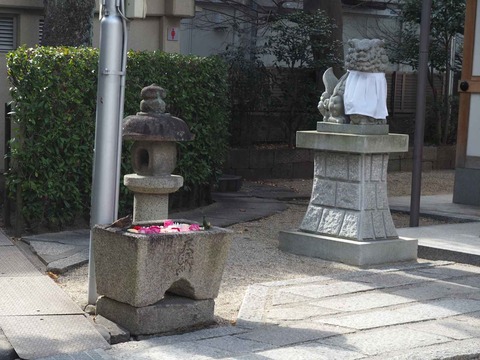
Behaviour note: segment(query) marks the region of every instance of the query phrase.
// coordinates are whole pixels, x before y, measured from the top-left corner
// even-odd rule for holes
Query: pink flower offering
[[[166,228],[167,228],[174,225],[174,222],[171,220],[165,220],[164,223],[163,227],[164,226]]]
[[[146,234],[171,233],[179,232],[196,231],[200,231],[204,229],[197,224],[177,223],[171,220],[165,220],[162,227],[158,225],[146,226],[141,226],[137,225],[133,226],[127,230],[129,232],[142,234]]]
[[[201,229],[199,225],[197,224],[190,224],[188,230],[191,231],[200,231]]]

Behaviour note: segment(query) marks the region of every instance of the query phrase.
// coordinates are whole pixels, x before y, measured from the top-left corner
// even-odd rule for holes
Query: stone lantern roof
[[[140,110],[137,114],[126,117],[123,122],[123,138],[127,140],[142,141],[190,141],[194,139],[194,135],[190,131],[186,123],[181,119],[165,112],[165,103],[163,100],[166,94],[165,90],[159,86],[153,84],[142,89],[141,94],[142,100],[140,104]]]

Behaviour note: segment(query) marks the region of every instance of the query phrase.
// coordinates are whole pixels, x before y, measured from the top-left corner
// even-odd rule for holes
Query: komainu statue
[[[321,95],[318,108],[325,122],[344,124],[351,123],[361,125],[386,124],[387,110],[386,102],[387,96],[387,85],[384,73],[388,60],[384,47],[384,41],[376,39],[353,39],[348,41],[348,48],[345,60],[346,73],[338,80],[334,74],[332,68],[327,69],[322,78],[325,85],[325,92]]]

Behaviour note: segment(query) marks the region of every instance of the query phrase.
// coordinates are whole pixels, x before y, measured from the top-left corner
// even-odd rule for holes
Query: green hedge
[[[97,79],[98,50],[88,48],[60,48],[40,47],[32,49],[22,47],[7,55],[8,76],[12,85],[11,93],[15,106],[14,118],[18,126],[11,144],[12,167],[7,174],[7,185],[12,195],[20,189],[23,198],[21,212],[28,226],[33,227],[41,223],[54,228],[70,223],[81,213],[88,219],[90,205]],[[140,92],[143,87],[156,82],[167,90],[168,111],[186,121],[195,137],[195,141],[179,144],[179,159],[175,173],[184,176],[186,190],[210,183],[220,168],[226,153],[228,133],[228,108],[226,76],[226,66],[219,58],[204,58],[157,52],[129,52],[125,101],[125,116],[139,112]],[[121,213],[131,212],[131,198],[123,188],[121,198]],[[130,144],[124,144],[123,174],[131,172],[129,152]]]

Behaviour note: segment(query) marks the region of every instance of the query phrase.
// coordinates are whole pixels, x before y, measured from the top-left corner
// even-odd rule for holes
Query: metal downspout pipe
[[[98,224],[109,224],[116,220],[118,212],[118,204],[121,158],[121,123],[123,116],[123,107],[126,66],[126,52],[127,44],[125,19],[121,13],[123,0],[102,0],[103,12],[100,28],[100,52],[98,72],[97,104],[93,170],[90,228]],[[92,245],[92,235],[90,235],[88,290],[88,304],[95,304],[97,299],[94,259]]]

